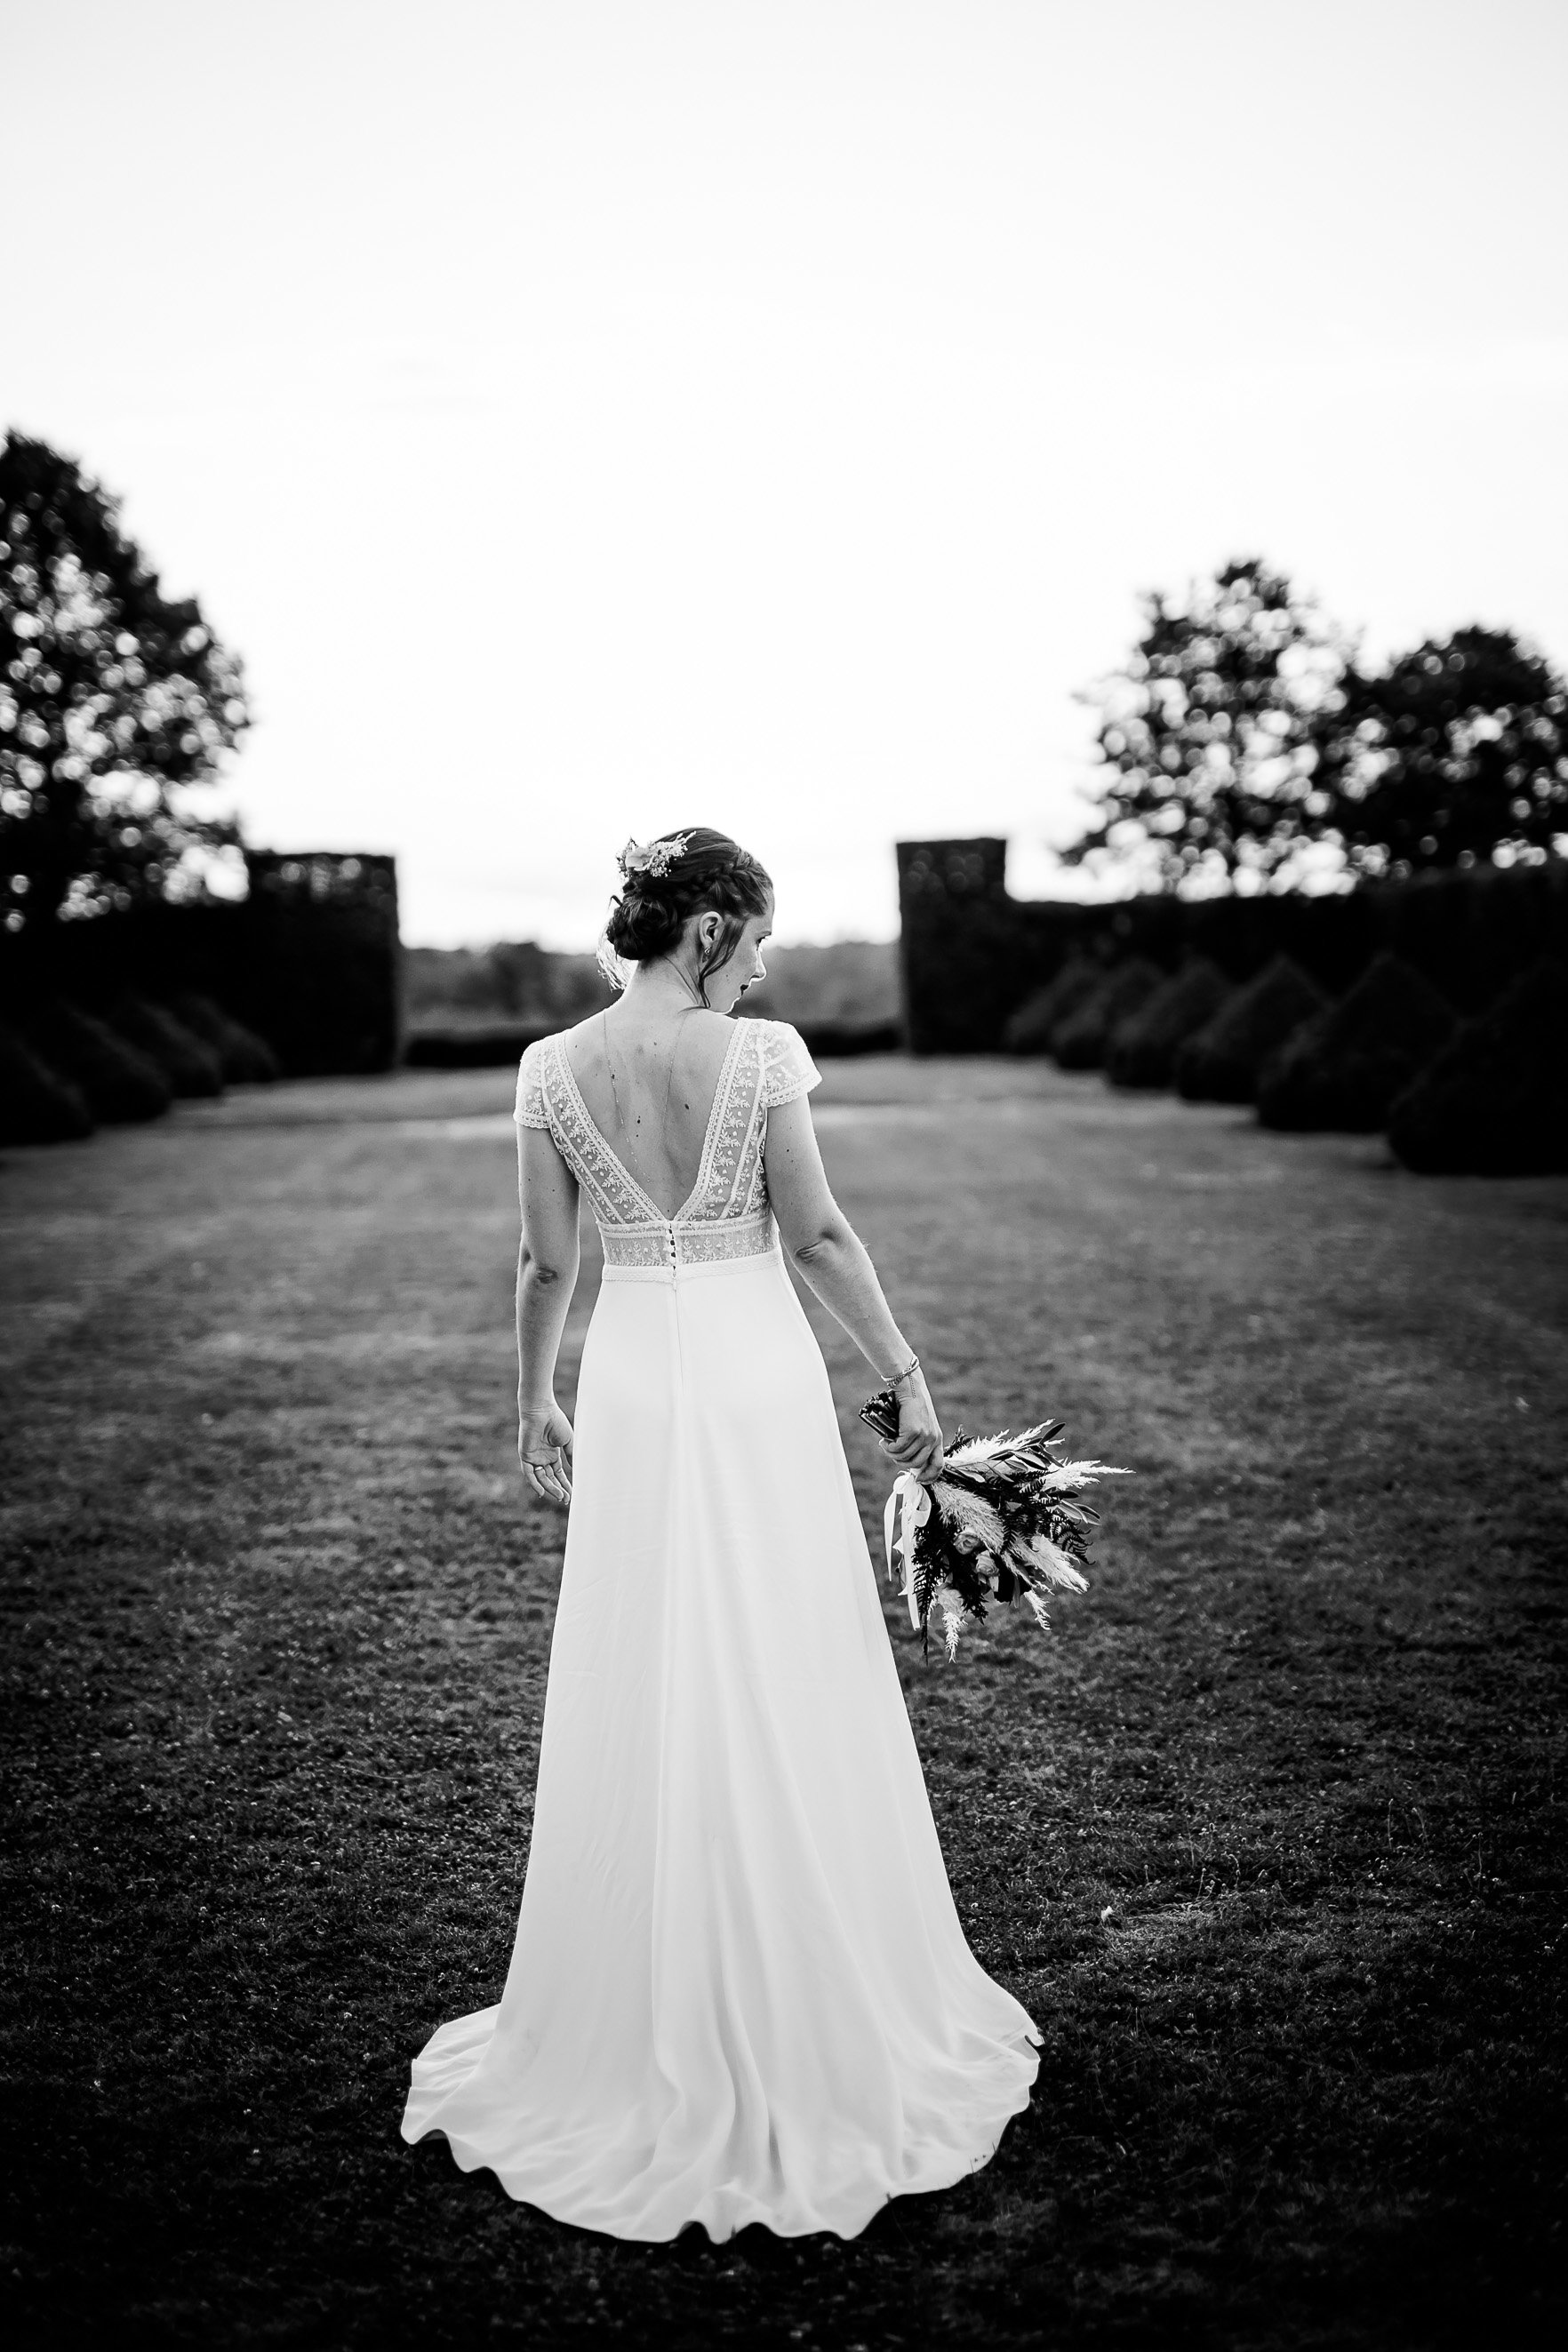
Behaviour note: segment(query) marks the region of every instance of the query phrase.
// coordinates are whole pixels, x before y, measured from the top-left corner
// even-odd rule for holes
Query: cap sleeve
[[[768,1108],[789,1102],[802,1097],[821,1083],[820,1075],[797,1031],[785,1022],[770,1021],[763,1024],[763,1102]]]
[[[543,1041],[535,1041],[525,1049],[519,1068],[514,1119],[519,1125],[543,1128],[550,1126],[543,1096],[542,1073]]]

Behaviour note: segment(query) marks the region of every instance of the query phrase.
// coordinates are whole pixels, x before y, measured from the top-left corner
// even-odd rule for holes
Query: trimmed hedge
[[[1380,953],[1341,1002],[1306,1022],[1266,1060],[1256,1092],[1261,1123],[1283,1130],[1374,1132],[1384,1129],[1393,1102],[1454,1034],[1456,1017],[1449,1003],[1420,972],[1391,951]]]
[[[196,992],[184,992],[173,999],[170,1010],[187,1031],[216,1055],[225,1081],[235,1084],[272,1083],[280,1076],[277,1057],[262,1038],[230,1016],[212,997]]]
[[[1215,1017],[1230,993],[1230,983],[1219,968],[1206,958],[1193,958],[1180,971],[1159,985],[1136,1012],[1121,1021],[1111,1036],[1105,1058],[1106,1076],[1112,1084],[1126,1087],[1165,1087],[1173,1083],[1176,1054],[1183,1043]]]
[[[1238,1103],[1252,1101],[1262,1064],[1303,1022],[1324,1009],[1327,1000],[1319,986],[1287,956],[1277,956],[1258,977],[1235,992],[1210,1022],[1180,1046],[1174,1066],[1178,1090],[1185,1099]]]
[[[406,1036],[403,1056],[405,1066],[452,1069],[515,1066],[527,1046],[558,1031],[560,1024],[472,1024],[416,1030]]]
[[[249,895],[240,910],[246,919],[243,948],[234,962],[206,981],[192,971],[177,984],[205,989],[267,1040],[288,1076],[382,1072],[397,1066],[403,1049],[402,986],[395,860],[384,855],[246,852]],[[172,995],[174,988],[165,982],[145,992]]]
[[[176,1097],[203,1097],[221,1095],[224,1090],[223,1072],[217,1054],[195,1036],[165,1007],[129,994],[119,999],[110,1014],[111,1026],[162,1069]]]
[[[1544,959],[1517,981],[1489,1012],[1462,1024],[1449,1042],[1395,1100],[1389,1117],[1389,1142],[1403,1163],[1416,1172],[1518,1175],[1568,1172],[1568,968]]]
[[[208,998],[267,1045],[288,1076],[384,1070],[395,1067],[401,1052],[401,950],[398,941],[395,864],[389,856],[308,853],[296,857],[247,852],[250,894],[244,901],[153,902],[0,936],[0,1018],[27,1035],[37,1003],[63,998],[103,1019],[126,996],[169,1007],[188,992]]]
[[[1121,1021],[1139,1010],[1161,985],[1163,976],[1158,966],[1139,958],[1113,967],[1085,1003],[1058,1024],[1052,1034],[1051,1051],[1063,1069],[1089,1069],[1100,1066],[1112,1034]]]
[[[142,1121],[159,1117],[169,1108],[174,1090],[159,1066],[103,1022],[60,998],[36,1006],[26,1024],[29,1041],[48,1065],[79,1088],[95,1120],[107,1124]]]
[[[1112,902],[1014,900],[1005,890],[1005,844],[979,839],[900,844],[902,979],[914,1052],[990,1052],[998,1049],[1007,1018],[1075,957],[1107,964],[1112,958],[1146,957],[1171,973],[1190,955],[1206,956],[1236,983],[1254,979],[1276,955],[1287,954],[1332,996],[1342,995],[1381,950],[1397,953],[1432,981],[1461,1014],[1480,1012],[1543,954],[1568,962],[1568,858],[1554,856],[1539,866],[1447,871],[1325,894],[1274,893],[1189,899],[1168,894]]]
[[[38,1144],[81,1139],[93,1133],[94,1123],[82,1092],[44,1062],[20,1035],[9,1028],[0,1027],[0,1145]]]
[[[903,1032],[899,1021],[881,1018],[829,1017],[817,1020],[803,1019],[794,1024],[808,1052],[816,1059],[837,1059],[901,1051],[903,1045]]]
[[[1081,1009],[1105,981],[1105,966],[1086,957],[1071,957],[1053,980],[1034,992],[1009,1016],[1003,1028],[1001,1041],[1004,1051],[1019,1055],[1047,1055],[1053,1032],[1058,1024]]]
[[[1005,1020],[1028,993],[1052,977],[1063,958],[1055,941],[1043,942],[1044,953],[1035,955],[1023,916],[1005,890],[1006,842],[994,836],[958,841],[899,843],[901,999],[907,1013],[910,1050],[917,1055],[995,1051]]]

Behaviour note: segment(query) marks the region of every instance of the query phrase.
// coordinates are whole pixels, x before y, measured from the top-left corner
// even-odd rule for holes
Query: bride
[[[921,1370],[826,1180],[805,1098],[819,1075],[787,1024],[729,1015],[763,965],[774,903],[764,869],[725,835],[697,827],[627,851],[605,939],[625,992],[614,1009],[528,1048],[520,1069],[520,1460],[535,1493],[571,1508],[543,1717],[533,1829],[515,1947],[500,2003],[441,2025],[414,2063],[403,2137],[444,2132],[461,2168],[491,2167],[509,2193],[571,2223],[632,2240],[666,2241],[694,2221],[718,2241],[755,2221],[782,2235],[858,2232],[889,2197],[945,2187],[984,2164],[1030,2094],[1038,2036],[1025,2009],[985,1975],[967,1947],[952,1899],[819,1350],[779,1247],[900,1400],[894,1464],[929,1478],[942,1464],[941,1429]],[[578,1268],[578,1211],[585,1192],[604,1242],[604,1277],[582,1356],[575,1433],[552,1392],[557,1351]]]

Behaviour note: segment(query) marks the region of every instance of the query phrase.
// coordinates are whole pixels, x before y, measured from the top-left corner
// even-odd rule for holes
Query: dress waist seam
[[[605,1284],[628,1282],[661,1284],[672,1287],[684,1286],[691,1281],[739,1274],[761,1265],[781,1262],[782,1253],[776,1238],[768,1248],[742,1255],[653,1265],[616,1265],[606,1259],[600,1279]]]

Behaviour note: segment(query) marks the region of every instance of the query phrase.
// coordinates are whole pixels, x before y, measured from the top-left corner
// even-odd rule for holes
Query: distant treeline
[[[551,951],[530,941],[475,950],[406,949],[404,958],[409,1060],[425,1065],[502,1061],[521,1049],[520,1039],[571,1025],[611,1003],[614,996],[591,954]],[[900,1041],[897,942],[847,941],[766,949],[767,980],[742,999],[743,1013],[791,1021],[820,1053],[889,1049]]]

